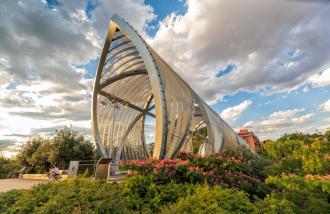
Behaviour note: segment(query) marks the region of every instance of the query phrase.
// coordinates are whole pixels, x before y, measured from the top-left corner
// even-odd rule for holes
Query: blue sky
[[[220,0],[191,1],[179,0],[113,0],[105,1],[99,0],[69,1],[54,0],[6,1],[0,3],[1,30],[0,59],[0,149],[9,154],[16,152],[18,147],[30,136],[37,133],[46,134],[65,125],[71,125],[91,138],[90,119],[90,102],[93,80],[110,17],[116,13],[129,22],[145,39],[178,73],[198,93],[236,130],[245,127],[255,132],[261,139],[276,138],[287,132],[301,131],[306,132],[325,131],[330,125],[330,26],[330,3],[326,1],[309,1],[245,0],[230,1]]]
[[[181,15],[185,14],[187,10],[187,6],[183,0],[145,0],[144,3],[152,6],[157,17],[149,23],[148,24],[147,32],[149,36],[155,36],[155,35],[158,30],[159,26],[159,22],[166,18],[169,14],[174,13],[180,15]]]

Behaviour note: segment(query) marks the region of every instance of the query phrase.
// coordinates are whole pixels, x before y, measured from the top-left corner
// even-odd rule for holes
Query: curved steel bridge
[[[92,122],[94,138],[98,149],[103,158],[112,158],[114,163],[118,163],[120,159],[128,160],[133,159],[147,159],[150,155],[146,149],[145,130],[146,115],[156,118],[155,141],[152,157],[161,159],[175,158],[180,151],[192,151],[192,137],[200,127],[206,127],[208,135],[199,150],[201,154],[210,154],[219,152],[227,147],[248,146],[246,142],[214,111],[191,88],[142,38],[126,21],[115,15],[111,20],[96,74],[93,92],[92,105]]]

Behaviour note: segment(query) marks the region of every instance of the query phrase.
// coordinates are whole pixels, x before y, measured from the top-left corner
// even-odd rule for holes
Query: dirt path
[[[42,183],[45,183],[50,181],[44,180],[38,180],[20,179],[0,179],[0,193],[9,191],[15,189],[26,189],[30,188],[35,185]]]

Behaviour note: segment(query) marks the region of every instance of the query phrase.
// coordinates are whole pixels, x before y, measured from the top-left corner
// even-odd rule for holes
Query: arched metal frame
[[[202,145],[200,150],[202,154],[211,154],[219,152],[228,147],[235,147],[240,145],[248,147],[247,143],[230,128],[190,87],[140,36],[127,22],[115,15],[111,19],[108,32],[99,62],[93,90],[92,107],[92,121],[93,133],[97,148],[103,158],[113,158],[115,164],[121,159],[145,159],[149,157],[146,147],[144,132],[144,126],[146,115],[156,117],[155,142],[152,156],[159,159],[168,158],[175,158],[180,151],[192,149],[191,143],[192,133],[201,123],[205,123],[208,131],[208,141]],[[155,107],[155,113],[150,111]]]

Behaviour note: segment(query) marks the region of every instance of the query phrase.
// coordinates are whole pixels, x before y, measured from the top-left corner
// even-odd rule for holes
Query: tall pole
[[[114,141],[113,137],[114,133],[114,125],[116,113],[116,109],[114,105],[113,108],[113,115],[112,122],[111,137],[111,141],[109,147],[110,145],[109,152],[109,156],[110,158],[114,155],[112,155],[113,151],[113,145]]]
[[[111,134],[111,141],[109,147],[110,145],[109,152],[109,156],[111,159],[113,155],[113,151],[114,145],[113,147],[114,141],[114,129],[116,113],[116,110],[120,108],[119,102],[116,100],[114,100],[110,103],[112,103],[113,109],[112,127]]]

